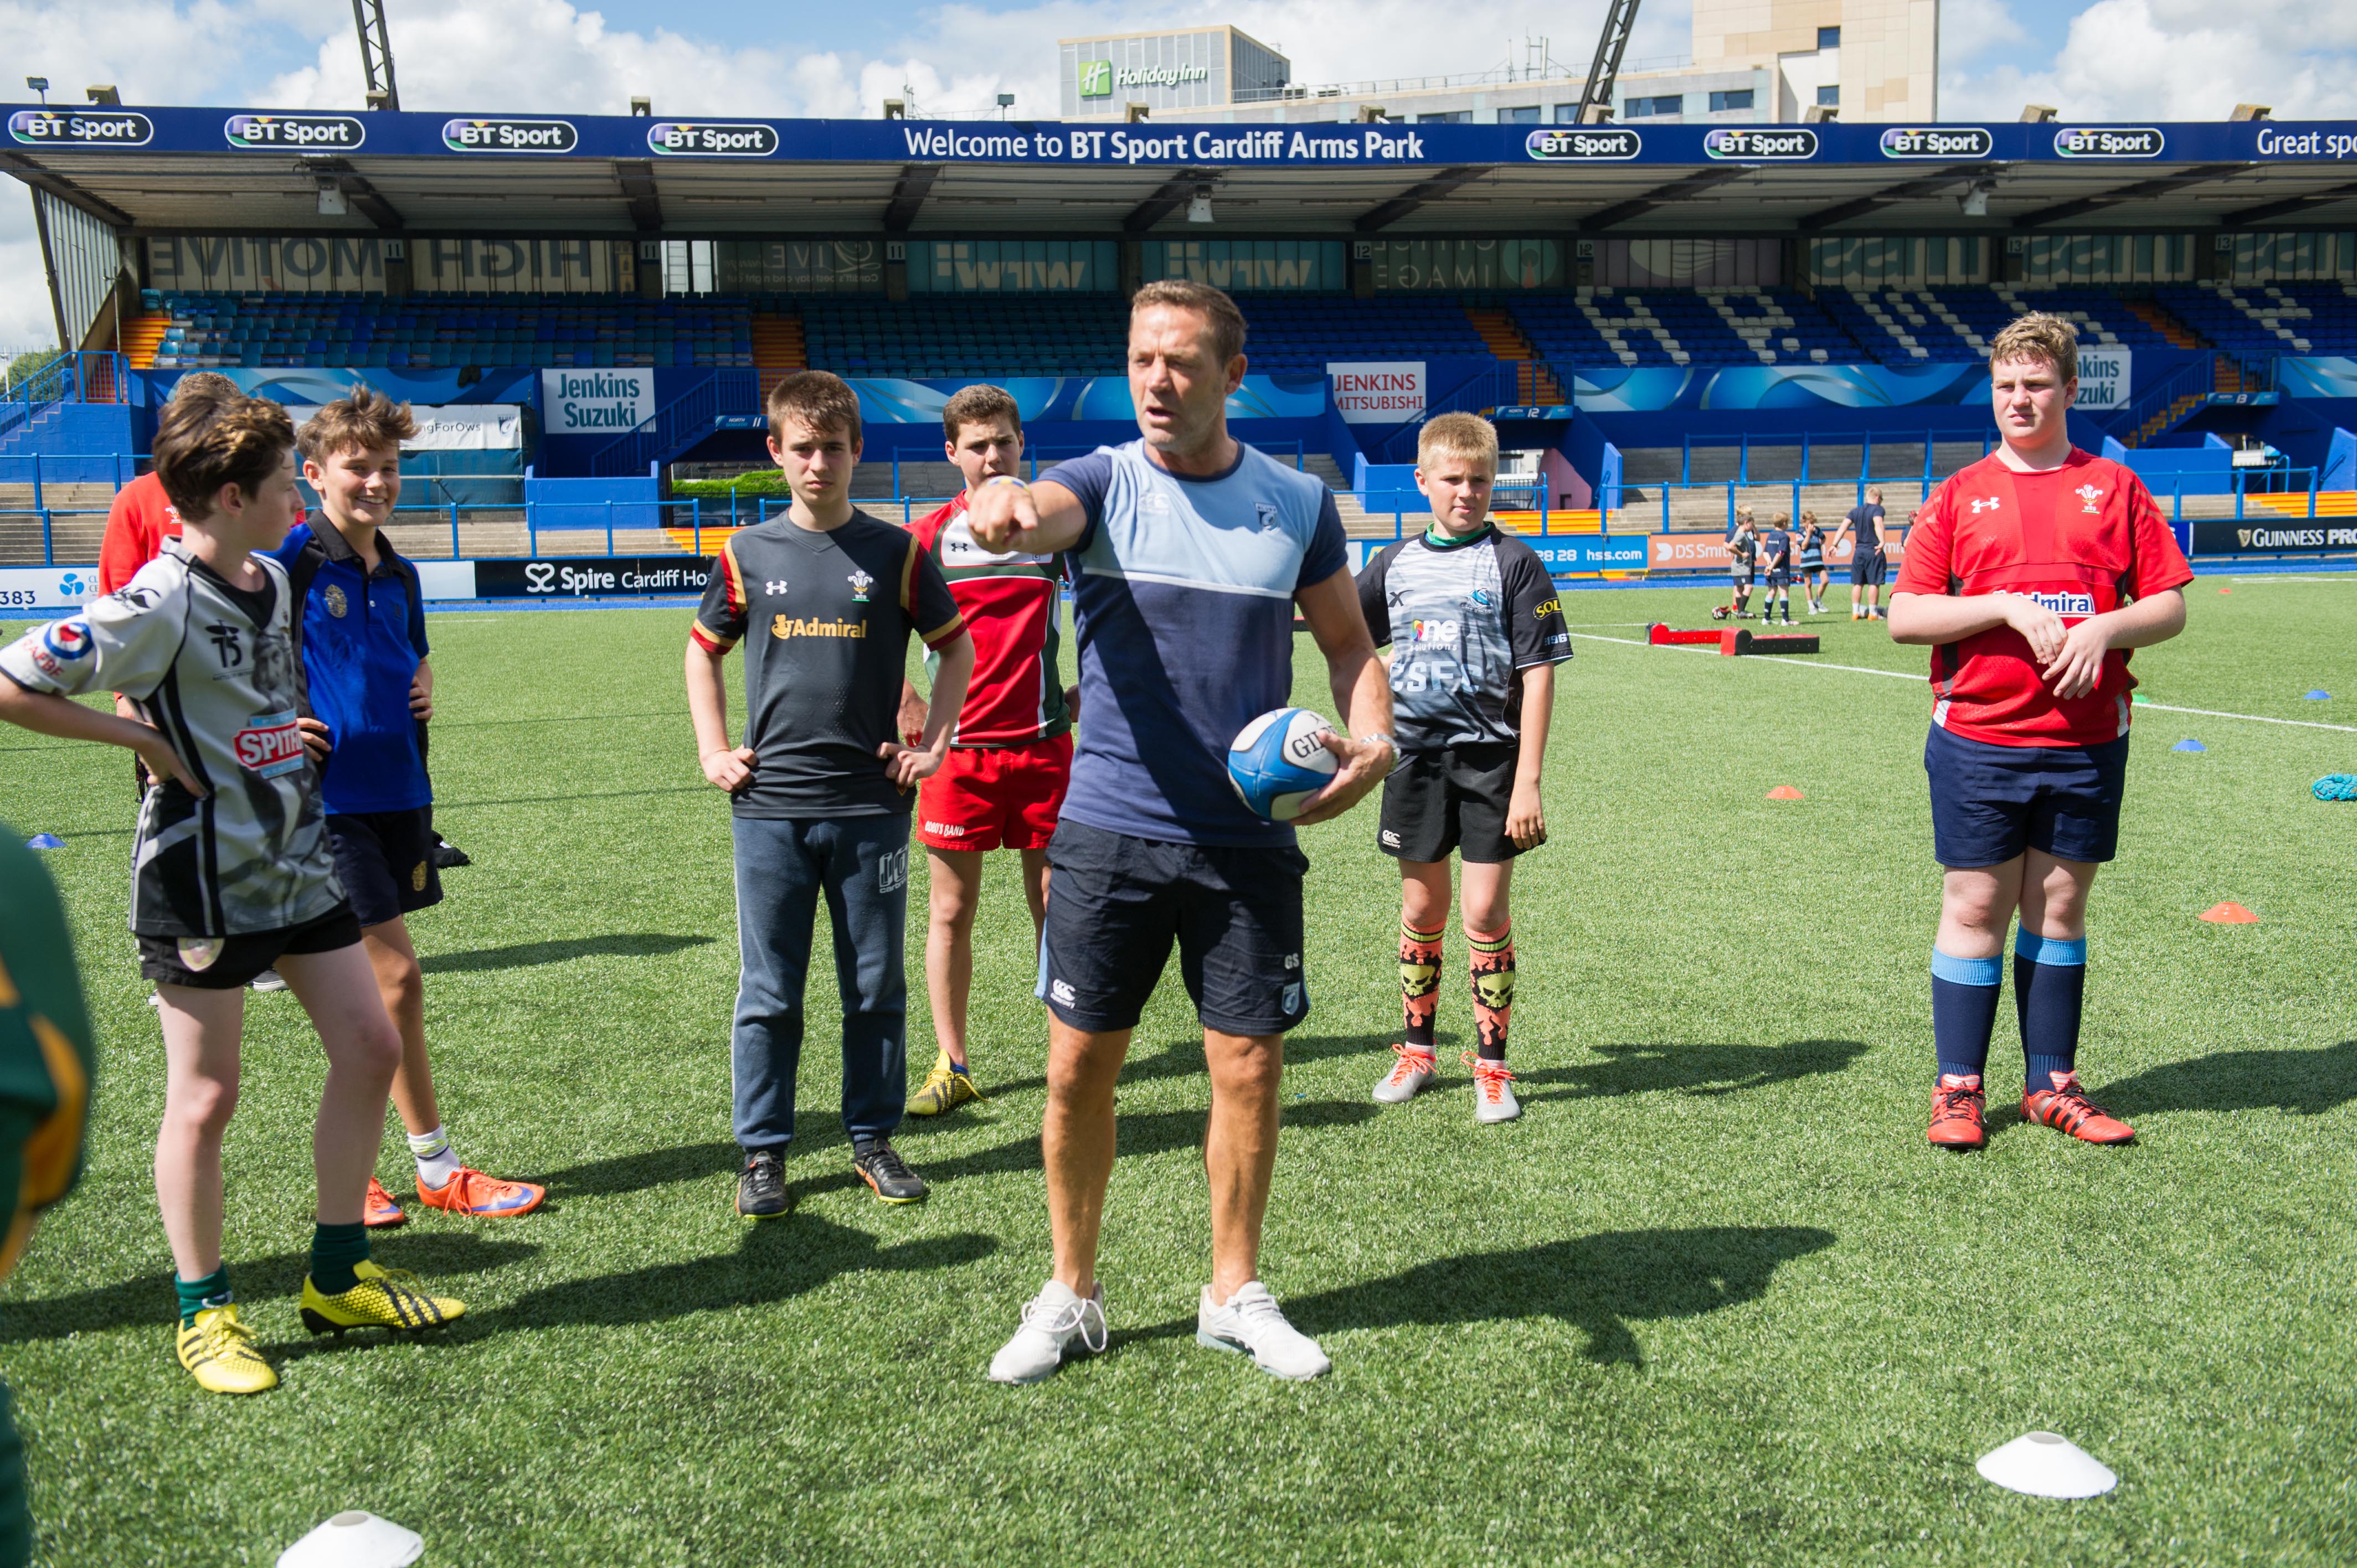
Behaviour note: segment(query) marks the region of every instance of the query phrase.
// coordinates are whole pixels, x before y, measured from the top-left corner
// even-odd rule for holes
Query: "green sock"
[[[174,1276],[179,1308],[180,1323],[183,1327],[192,1326],[199,1310],[228,1305],[231,1297],[225,1263],[207,1276],[191,1281]]]
[[[364,1224],[357,1222],[345,1225],[316,1224],[310,1253],[310,1280],[317,1289],[329,1296],[352,1289],[359,1283],[354,1265],[368,1260],[370,1254]]]

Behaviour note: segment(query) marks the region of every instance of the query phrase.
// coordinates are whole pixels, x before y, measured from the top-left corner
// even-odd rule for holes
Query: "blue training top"
[[[310,713],[330,726],[332,747],[322,775],[321,797],[330,815],[410,811],[431,803],[421,725],[411,712],[409,694],[417,666],[428,654],[422,591],[414,567],[377,534],[378,567],[371,574],[331,522],[296,527],[273,555],[286,568],[296,602],[292,618],[302,655]]]
[[[1290,846],[1294,828],[1259,819],[1244,806],[1227,777],[1226,756],[1232,740],[1255,715],[1286,704],[1291,689],[1293,594],[1348,569],[1348,547],[1334,499],[1323,481],[1245,446],[1227,472],[1205,478],[1176,475],[1156,465],[1136,440],[1062,464],[1042,476],[1070,489],[1086,509],[1087,527],[1066,558],[1074,595],[1082,710],[1064,816],[1085,824],[1145,839],[1219,846]]]

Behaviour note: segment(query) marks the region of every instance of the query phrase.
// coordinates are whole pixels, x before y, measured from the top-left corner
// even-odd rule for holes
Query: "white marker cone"
[[[418,1561],[424,1552],[421,1535],[368,1512],[355,1509],[335,1514],[285,1551],[277,1558],[277,1568],[403,1568]]]
[[[2083,1498],[2106,1493],[2118,1483],[2116,1474],[2061,1435],[2033,1431],[1984,1455],[1975,1466],[1985,1478],[2002,1487],[2032,1496],[2060,1498]]]

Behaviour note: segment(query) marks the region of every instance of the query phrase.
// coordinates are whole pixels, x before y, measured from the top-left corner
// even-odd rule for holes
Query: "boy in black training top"
[[[735,533],[722,548],[686,648],[684,677],[705,777],[730,794],[741,968],[732,1047],[735,1136],[747,1155],[737,1195],[737,1212],[751,1219],[782,1216],[790,1208],[781,1159],[794,1131],[794,1082],[803,1031],[802,1004],[816,907],[823,896],[832,918],[843,1013],[844,1115],[856,1173],[886,1203],[915,1202],[928,1190],[888,1143],[906,1102],[906,989],[903,961],[911,790],[942,766],[974,662],[974,647],[942,574],[914,535],[855,510],[847,492],[862,444],[859,403],[848,385],[830,373],[806,371],[785,377],[769,396],[770,447],[794,497],[786,515]],[[895,729],[909,634],[914,630],[939,658],[920,745],[903,746]],[[722,664],[730,651],[747,639],[745,745],[730,744]]]
[[[1464,1055],[1475,1076],[1477,1122],[1508,1122],[1520,1114],[1504,1058],[1516,970],[1509,900],[1513,859],[1545,841],[1540,783],[1554,699],[1554,665],[1572,656],[1556,592],[1545,566],[1527,544],[1495,529],[1487,517],[1499,452],[1494,428],[1471,413],[1447,413],[1430,420],[1419,435],[1416,478],[1434,511],[1426,533],[1382,550],[1357,580],[1362,610],[1376,645],[1393,644],[1390,671],[1399,761],[1385,781],[1378,844],[1399,860],[1403,880],[1400,961],[1405,1037],[1372,1097],[1383,1104],[1406,1101],[1436,1077],[1435,1029],[1442,940],[1451,897],[1450,854],[1462,859],[1461,920],[1468,941],[1478,1051]]]

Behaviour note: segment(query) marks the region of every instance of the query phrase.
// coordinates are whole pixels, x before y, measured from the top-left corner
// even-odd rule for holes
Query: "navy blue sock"
[[[1932,993],[1937,1069],[1939,1075],[1977,1076],[1984,1073],[1997,1008],[2004,966],[2000,958],[1964,959],[1935,950],[1932,961]]]
[[[2032,1092],[2053,1088],[2052,1074],[2073,1072],[2083,1015],[2086,946],[2084,938],[2067,941],[2039,938],[2023,929],[2016,940],[2014,977],[2018,1022],[2025,1058],[2026,1084]]]

